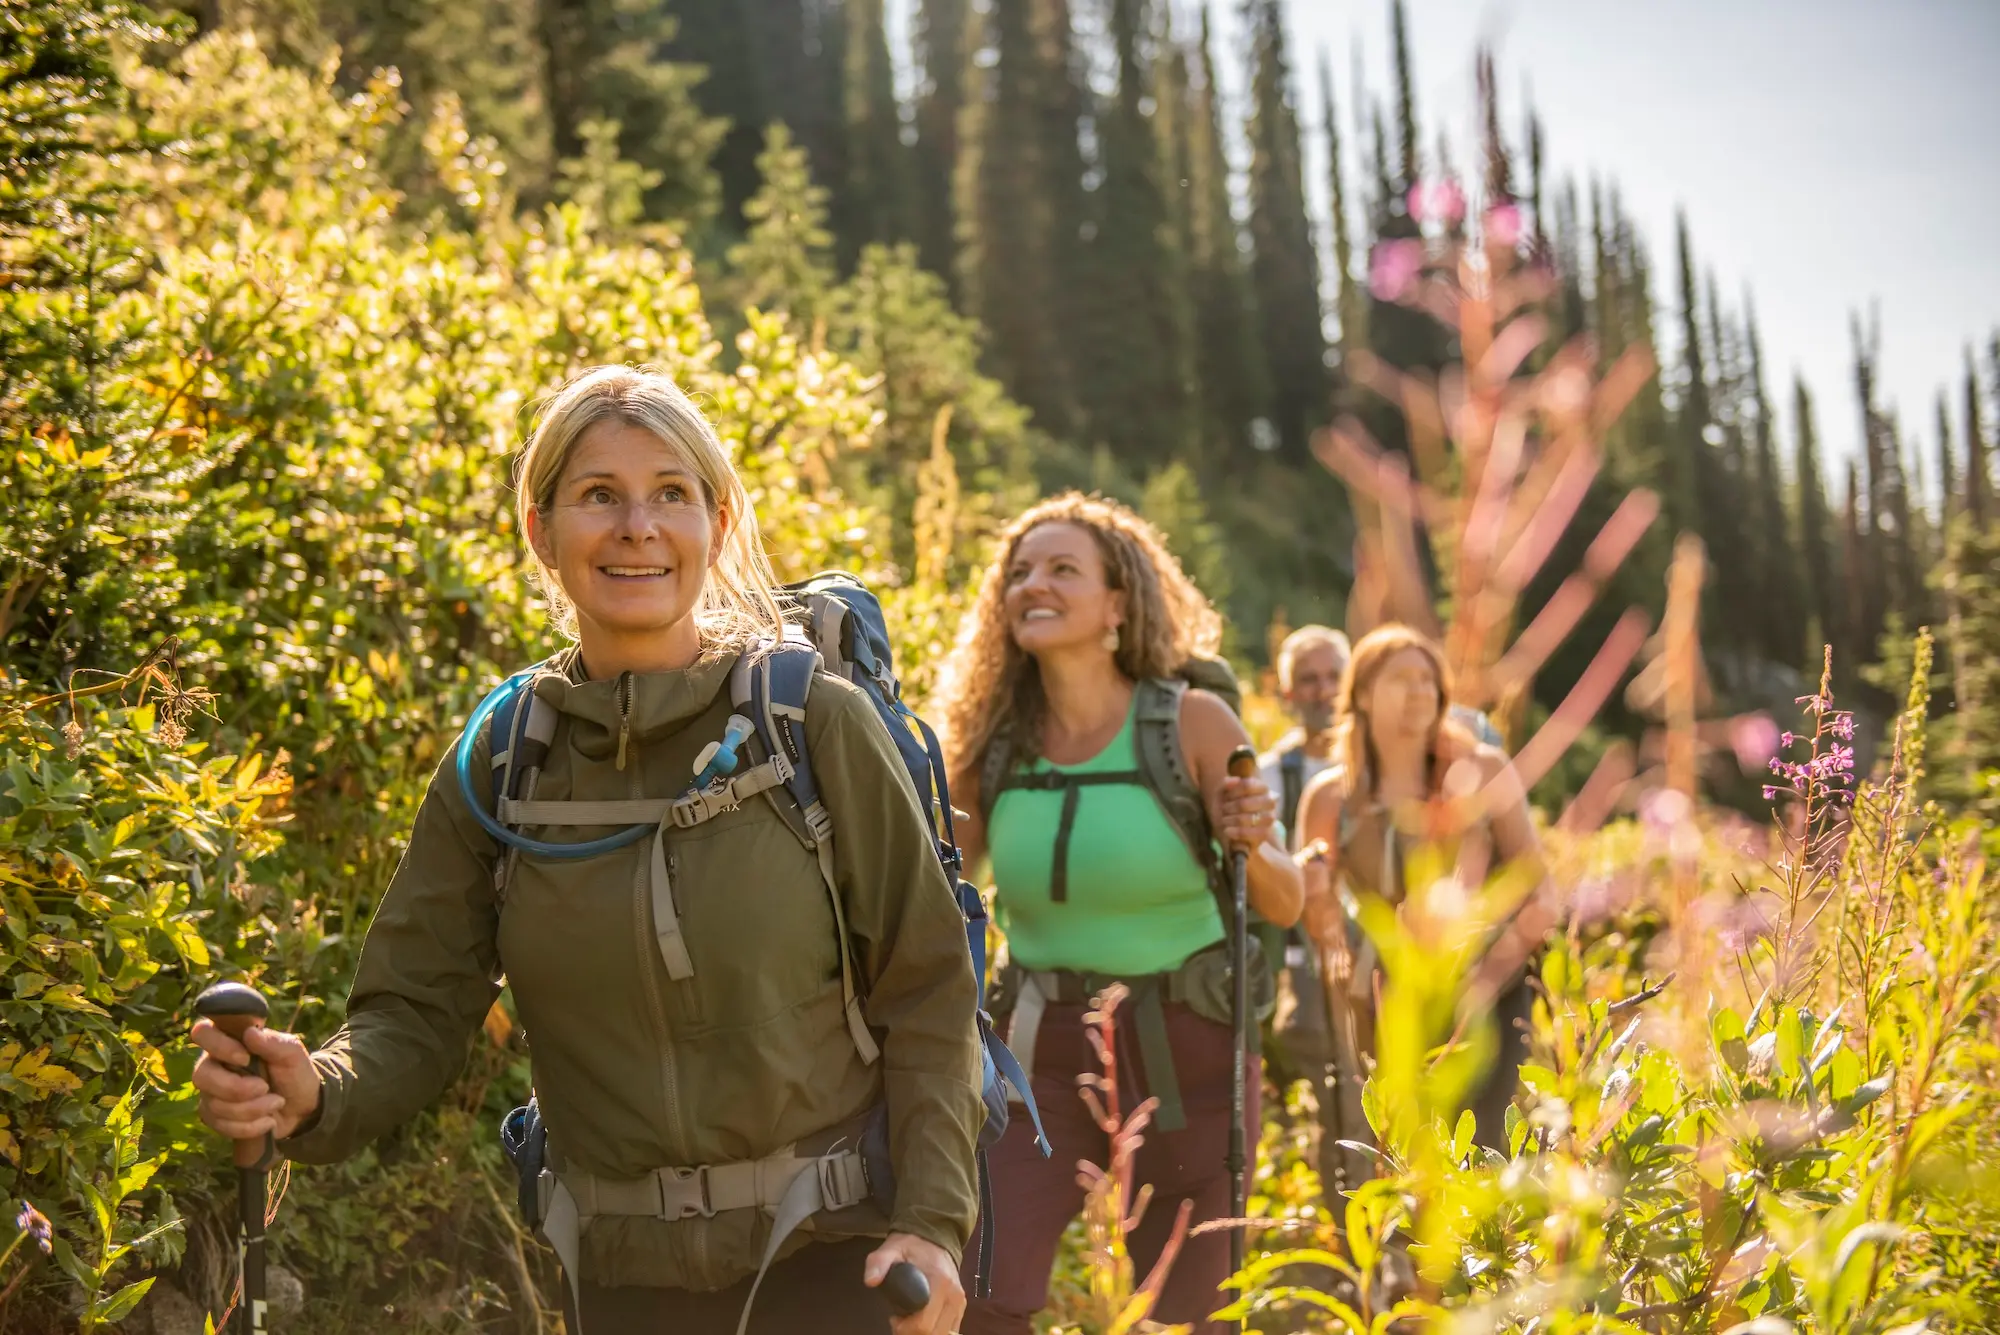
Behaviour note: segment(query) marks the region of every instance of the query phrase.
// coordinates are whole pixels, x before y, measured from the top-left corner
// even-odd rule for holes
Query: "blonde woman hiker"
[[[779,701],[786,617],[745,491],[712,427],[664,374],[609,366],[576,377],[547,406],[519,464],[518,516],[571,646],[523,680],[528,702],[500,757],[476,712],[456,779],[448,758],[421,805],[406,854],[369,928],[342,1029],[315,1052],[296,1035],[252,1029],[242,1046],[204,1019],[194,1026],[202,1119],[235,1140],[274,1135],[282,1153],[307,1164],[351,1156],[431,1103],[450,1085],[506,976],[531,1044],[545,1145],[523,1191],[563,1260],[573,1332],[943,1335],[956,1329],[963,1302],[958,1263],[977,1216],[974,1148],[984,1115],[976,984],[963,920],[909,772],[869,696],[810,663],[796,685],[803,709]],[[922,1310],[896,1318],[877,1287],[897,1262],[915,1266],[929,1286]],[[516,747],[532,757],[522,785],[494,794]],[[797,782],[809,761],[821,800],[801,804]],[[760,742],[774,723],[790,760]],[[267,1077],[239,1073],[254,1054]]]
[[[1445,842],[1459,876],[1475,885],[1507,863],[1539,864],[1539,841],[1518,779],[1505,752],[1477,737],[1452,704],[1450,675],[1439,645],[1407,625],[1391,624],[1372,631],[1356,643],[1341,687],[1333,743],[1333,764],[1306,785],[1299,818],[1306,880],[1305,923],[1325,962],[1336,1021],[1336,1118],[1349,1128],[1348,1140],[1369,1140],[1358,1100],[1364,1065],[1373,1053],[1379,963],[1351,914],[1363,896],[1401,905],[1406,895],[1405,867],[1423,826],[1416,813],[1448,792],[1486,791],[1489,799],[1468,827],[1446,832]],[[1517,970],[1502,985],[1493,1004],[1500,1044],[1493,1066],[1468,1102],[1477,1119],[1477,1144],[1505,1151],[1505,1114],[1515,1091],[1533,997]],[[1365,1155],[1323,1153],[1321,1170],[1330,1183],[1351,1187],[1370,1174]]]
[[[1035,505],[1005,530],[944,676],[947,765],[960,805],[977,814],[963,845],[972,861],[990,850],[997,914],[1009,947],[998,1020],[1031,1079],[1054,1153],[1045,1159],[1018,1125],[997,1143],[991,1165],[999,1230],[990,1298],[969,1303],[964,1335],[1024,1335],[1045,1303],[1058,1240],[1083,1203],[1076,1162],[1107,1163],[1108,1143],[1078,1096],[1078,1076],[1098,1071],[1083,1025],[1092,996],[1116,979],[1132,989],[1116,1020],[1125,1107],[1151,1096],[1161,1101],[1137,1158],[1138,1181],[1153,1197],[1130,1244],[1138,1277],[1152,1270],[1184,1200],[1195,1223],[1229,1216],[1230,1176],[1227,1167],[1235,1038],[1218,843],[1249,848],[1249,899],[1257,914],[1283,928],[1298,918],[1300,871],[1277,842],[1274,797],[1260,780],[1228,778],[1225,761],[1247,736],[1229,701],[1234,681],[1213,655],[1220,639],[1220,618],[1142,519],[1110,501],[1069,494]],[[1220,1332],[1206,1317],[1229,1300],[1216,1286],[1230,1274],[1228,1234],[1214,1231],[1189,1240],[1174,1263],[1153,1318]],[[1256,1145],[1258,1072],[1252,1063],[1245,1120]],[[1254,989],[1268,1008],[1270,969],[1253,954]]]

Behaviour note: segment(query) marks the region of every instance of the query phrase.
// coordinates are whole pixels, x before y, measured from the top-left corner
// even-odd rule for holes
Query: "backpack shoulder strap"
[[[868,1028],[855,975],[852,944],[844,904],[834,875],[832,822],[817,784],[806,736],[806,705],[813,678],[820,666],[820,655],[811,645],[789,639],[747,648],[731,671],[730,684],[732,707],[749,719],[762,746],[790,772],[782,787],[788,801],[779,800],[778,789],[767,790],[779,814],[814,854],[830,902],[838,938],[844,1010],[849,1034],[865,1064],[874,1064],[880,1057],[879,1045]]]
[[[1137,683],[1134,748],[1141,781],[1155,796],[1188,847],[1197,864],[1215,880],[1220,874],[1220,861],[1215,854],[1208,817],[1198,788],[1184,758],[1179,729],[1180,709],[1189,684],[1180,679],[1148,679]]]
[[[1303,794],[1305,753],[1302,743],[1280,754],[1278,763],[1281,785],[1279,818],[1289,832],[1289,842],[1296,844],[1297,836],[1293,827],[1296,823],[1299,804]]]
[[[540,773],[545,766],[557,721],[557,712],[535,689],[536,680],[552,669],[550,660],[525,670],[526,684],[512,693],[496,709],[487,727],[492,779],[492,795],[497,818],[503,799],[531,799]],[[519,851],[505,846],[494,864],[495,895],[504,898],[507,883]]]
[[[980,766],[979,800],[981,825],[986,830],[990,847],[990,823],[993,810],[1013,768],[1015,751],[1010,734],[1004,730],[996,733],[989,743]]]

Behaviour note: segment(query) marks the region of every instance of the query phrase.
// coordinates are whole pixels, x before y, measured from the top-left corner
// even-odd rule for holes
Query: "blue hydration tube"
[[[456,750],[456,773],[467,808],[483,830],[507,846],[526,853],[554,859],[577,860],[598,856],[635,843],[655,829],[653,824],[636,824],[617,834],[585,842],[555,843],[528,838],[500,823],[482,804],[472,783],[472,756],[476,738],[485,731],[487,723],[501,705],[532,683],[533,668],[510,677],[486,697],[474,711],[463,732]]]

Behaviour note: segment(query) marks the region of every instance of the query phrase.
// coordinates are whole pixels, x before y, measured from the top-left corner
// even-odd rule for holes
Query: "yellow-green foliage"
[[[80,231],[34,237],[49,249],[126,256],[114,274],[80,265],[67,283],[0,291],[0,329],[10,349],[0,455],[0,642],[5,649],[0,821],[5,823],[6,1067],[0,1079],[0,1151],[19,1172],[11,1189],[55,1218],[60,1256],[101,1255],[86,1185],[109,1172],[104,1110],[135,1090],[137,1155],[169,1168],[117,1212],[124,1233],[223,1201],[220,1145],[191,1133],[185,1092],[187,996],[220,972],[269,979],[279,1021],[318,1037],[337,1024],[355,954],[432,770],[483,689],[556,647],[523,575],[507,469],[536,401],[578,368],[615,360],[660,365],[697,396],[736,456],[783,576],[838,566],[890,585],[884,515],[845,500],[830,481],[833,462],[876,430],[881,414],[873,383],[775,317],[750,318],[727,355],[710,331],[687,253],[669,238],[613,239],[578,205],[519,216],[497,166],[443,107],[424,139],[453,204],[415,217],[375,168],[397,101],[392,80],[343,97],[325,77],[272,66],[247,38],[228,33],[196,44],[163,68],[129,67],[130,116],[167,147],[121,163],[118,207]],[[444,1293],[434,1318],[492,1299],[492,1274],[518,1293],[530,1276],[493,1262],[494,1244],[517,1244],[490,1193],[492,1115],[525,1089],[525,1059],[494,1046],[449,1103],[345,1170],[301,1176],[288,1191],[278,1253],[319,1291]],[[178,637],[178,680],[213,691],[212,714],[150,731],[136,685],[72,703],[66,695],[140,662],[169,636]],[[209,1222],[147,1243],[147,1262],[195,1248],[185,1286],[220,1312],[225,1230]],[[890,610],[928,659],[954,624],[951,594],[917,586],[889,593]],[[282,793],[286,825],[268,822]]]

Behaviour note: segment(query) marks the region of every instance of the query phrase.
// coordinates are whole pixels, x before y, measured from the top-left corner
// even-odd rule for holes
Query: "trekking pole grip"
[[[248,1030],[265,1025],[269,1014],[267,1002],[255,989],[238,982],[221,982],[213,985],[202,992],[195,1001],[195,1012],[240,1043],[244,1043]],[[262,1140],[252,1139],[234,1141],[233,1159],[237,1167],[247,1169],[268,1167],[268,1159],[274,1156],[274,1139],[268,1132]],[[247,1075],[263,1077],[263,1063],[252,1054],[247,1067],[239,1068]]]
[[[1241,779],[1251,779],[1257,777],[1258,771],[1257,757],[1255,752],[1249,745],[1239,745],[1230,752],[1227,762],[1227,773],[1229,777]],[[1239,853],[1247,850],[1237,849]]]
[[[907,1261],[898,1261],[891,1266],[881,1284],[882,1292],[894,1312],[900,1316],[910,1316],[922,1311],[930,1304],[931,1293],[927,1278],[915,1264]]]

